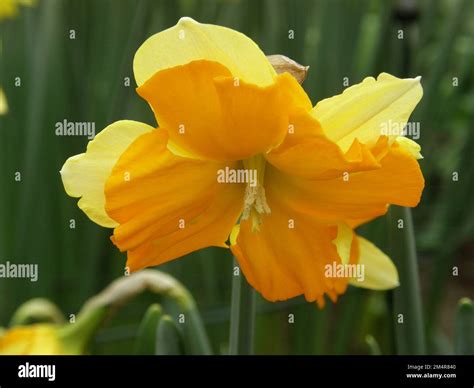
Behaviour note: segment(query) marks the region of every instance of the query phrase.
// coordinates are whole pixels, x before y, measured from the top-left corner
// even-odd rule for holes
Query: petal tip
[[[200,23],[190,17],[186,16],[182,17],[181,17],[178,22],[177,25],[182,26],[184,26],[192,24],[198,24]]]

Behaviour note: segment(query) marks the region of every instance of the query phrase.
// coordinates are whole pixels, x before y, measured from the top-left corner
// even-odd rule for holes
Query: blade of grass
[[[395,323],[395,332],[397,353],[403,355],[425,354],[425,338],[423,322],[420,289],[418,274],[418,264],[416,252],[415,235],[413,225],[412,217],[410,209],[396,206],[391,206],[388,217],[389,225],[389,245],[390,255],[397,267],[399,274],[400,286],[393,291],[393,311]]]
[[[430,72],[430,77],[426,86],[424,89],[424,96],[418,113],[421,118],[429,120],[432,112],[430,108],[437,97],[436,95],[439,88],[442,83],[441,80],[444,75],[449,63],[453,56],[451,54],[455,46],[454,43],[462,29],[466,16],[470,14],[467,11],[468,6],[473,5],[467,0],[459,0],[456,5],[447,25],[446,30],[443,34],[443,39],[438,50],[442,55],[437,56],[437,60]]]

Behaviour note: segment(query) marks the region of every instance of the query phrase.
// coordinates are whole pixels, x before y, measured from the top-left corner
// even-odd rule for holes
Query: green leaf
[[[107,308],[111,312],[122,307],[127,302],[143,292],[148,291],[160,296],[160,301],[163,308],[168,314],[180,322],[179,329],[183,334],[185,348],[186,354],[211,354],[212,351],[203,322],[195,301],[191,293],[178,281],[170,275],[160,271],[149,269],[145,269],[133,274],[118,279],[112,283],[100,293],[96,295],[92,298],[84,305],[83,310],[87,310],[99,306]]]
[[[180,322],[179,329],[182,334],[186,354],[203,355],[208,355],[212,354],[212,350],[202,318],[195,301],[190,292],[181,285],[178,287],[163,295],[163,307],[168,313]]]
[[[157,338],[157,330],[160,320],[163,316],[162,307],[158,304],[152,304],[147,310],[140,324],[138,331],[134,349],[134,354],[139,355],[151,355],[155,354],[155,345]]]
[[[34,298],[22,304],[15,312],[10,321],[10,326],[28,325],[34,323],[52,323],[61,324],[65,322],[63,314],[56,305],[47,299],[41,298]]]
[[[179,330],[174,322],[170,316],[165,315],[160,318],[157,329],[155,355],[180,355],[184,354],[184,347],[183,338]]]

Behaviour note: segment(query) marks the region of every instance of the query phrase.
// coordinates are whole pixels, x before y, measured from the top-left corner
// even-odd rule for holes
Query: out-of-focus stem
[[[230,328],[229,354],[234,355],[248,355],[253,354],[254,340],[255,308],[255,291],[247,282],[243,274],[239,272],[239,276],[233,276],[232,289]],[[237,263],[234,258],[234,269]]]
[[[419,275],[414,231],[412,218],[410,209],[395,206],[391,206],[389,213],[389,242],[390,256],[395,263],[399,272],[400,286],[393,291],[393,310],[395,325],[395,332],[397,353],[405,355],[421,354],[425,354],[425,336],[423,322],[420,289],[418,274]]]

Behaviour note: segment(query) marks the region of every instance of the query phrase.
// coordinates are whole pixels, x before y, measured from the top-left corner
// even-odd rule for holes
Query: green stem
[[[399,272],[400,286],[393,291],[393,312],[394,312],[397,353],[405,355],[425,354],[425,338],[422,314],[422,307],[418,274],[418,264],[417,260],[415,238],[411,213],[410,209],[395,206],[391,206],[389,213],[389,240],[390,254],[396,265]]]
[[[454,350],[456,355],[474,355],[474,305],[471,299],[467,298],[462,298],[459,302],[454,325]]]
[[[109,314],[106,307],[96,307],[96,308],[83,311],[79,314],[75,323],[72,323],[62,326],[59,331],[59,335],[62,340],[63,345],[69,354],[83,354],[85,353],[90,342]]]
[[[248,355],[253,354],[254,336],[255,312],[255,290],[249,285],[239,268],[238,275],[233,275],[232,290],[230,328],[229,353],[232,355]],[[234,258],[234,270],[238,264]]]

